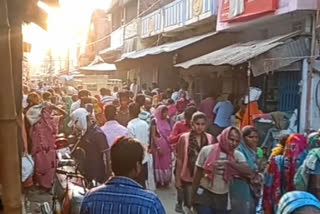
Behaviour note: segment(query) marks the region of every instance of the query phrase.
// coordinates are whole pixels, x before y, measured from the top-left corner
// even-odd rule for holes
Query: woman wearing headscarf
[[[294,181],[296,189],[299,190],[303,191],[307,191],[311,193],[319,199],[320,199],[320,145],[319,130],[318,132],[314,132],[309,135],[308,138],[308,154],[302,165],[299,168],[296,174],[295,175]]]
[[[258,150],[257,146],[259,141],[258,130],[252,126],[248,126],[243,128],[242,133],[242,141],[237,149],[240,152],[245,156],[246,162],[255,175],[251,180],[245,177],[236,177],[233,182],[231,186],[231,190],[232,209],[233,207],[232,213],[235,214],[241,213],[252,214],[256,214],[256,206],[259,200],[259,198],[263,184],[263,176],[258,173],[259,167],[259,161],[257,152]]]
[[[172,153],[169,141],[169,137],[172,129],[168,117],[168,108],[164,105],[162,105],[157,108],[152,121],[151,126],[151,136],[153,152],[154,164],[155,178],[157,185],[163,186],[167,186],[171,182],[172,178]]]
[[[42,187],[46,189],[50,189],[52,187],[54,175],[56,167],[56,161],[55,142],[56,136],[58,132],[58,126],[59,122],[56,118],[52,117],[52,111],[54,110],[59,111],[61,115],[65,115],[64,111],[51,104],[46,102],[42,102],[40,96],[36,93],[30,93],[28,97],[28,102],[29,106],[26,110],[26,116],[28,124],[28,133],[31,140],[31,146],[28,147],[35,163],[35,174],[34,172],[35,181]]]
[[[193,178],[193,201],[199,214],[204,214],[208,213],[215,214],[225,214],[230,213],[231,208],[231,204],[229,190],[230,185],[232,182],[235,175],[239,175],[250,178],[253,174],[252,171],[246,163],[246,159],[242,153],[236,150],[240,143],[241,135],[240,131],[234,127],[230,127],[223,130],[223,132],[218,136],[216,144],[206,146],[201,149],[196,164],[195,174]]]
[[[307,152],[307,142],[306,137],[300,134],[292,134],[287,140],[284,151],[283,155],[279,155],[271,158],[270,162],[266,170],[265,177],[263,204],[266,214],[272,214],[276,212],[278,203],[282,195],[287,192],[295,190],[294,179],[297,170],[304,160],[306,156]]]
[[[311,194],[306,192],[300,191],[291,191],[293,192],[286,193],[281,199],[279,203],[279,208],[277,212],[277,214],[320,214],[320,201],[315,197]]]

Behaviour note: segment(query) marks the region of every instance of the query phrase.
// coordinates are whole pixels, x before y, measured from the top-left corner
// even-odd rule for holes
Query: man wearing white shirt
[[[137,83],[137,79],[135,77],[134,81],[130,86],[130,91],[133,92],[133,93],[135,97],[138,93],[139,89],[139,87]]]
[[[140,111],[140,107],[137,103],[133,103],[129,105],[129,112],[131,119],[131,120],[128,124],[127,129],[128,127],[129,136],[137,140],[142,144],[145,149],[145,153],[143,162],[142,171],[138,179],[139,182],[145,189],[146,185],[146,181],[148,177],[148,167],[147,163],[148,161],[148,156],[147,152],[149,147],[149,137],[150,139],[149,130],[149,126],[146,121],[142,120],[143,119],[138,118]]]

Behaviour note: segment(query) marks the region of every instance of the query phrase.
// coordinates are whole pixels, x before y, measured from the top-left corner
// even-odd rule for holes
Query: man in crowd
[[[113,90],[113,94],[112,95],[114,98],[115,99],[119,98],[118,97],[119,90],[118,86],[114,86]]]
[[[134,96],[136,96],[137,95],[139,91],[139,87],[137,83],[137,78],[134,78],[134,80],[132,84],[130,86],[130,91],[133,92]]]
[[[83,166],[83,173],[87,180],[91,181],[94,180],[101,183],[105,182],[111,173],[111,171],[107,160],[108,148],[109,148],[106,137],[102,130],[96,125],[91,122],[89,118],[89,114],[85,108],[80,108],[71,113],[71,120],[68,127],[74,127],[81,132],[81,137],[79,145],[79,148],[82,148],[85,152],[85,160]]]
[[[150,124],[151,120],[151,116],[150,112],[144,110],[145,101],[146,101],[145,95],[141,94],[138,94],[135,98],[135,103],[139,106],[140,110],[139,118],[145,121],[149,124]]]
[[[99,105],[97,99],[91,96],[89,91],[84,89],[83,89],[78,92],[78,100],[71,105],[70,113],[71,113],[77,109],[80,108],[86,108],[90,114],[92,118],[93,119],[95,120],[96,118],[100,120],[97,121],[100,121],[102,110]]]
[[[106,184],[92,190],[86,195],[82,203],[80,214],[96,214],[109,213],[126,214],[130,213],[151,214],[165,214],[165,211],[159,199],[155,194],[145,190],[135,181],[141,172],[142,164],[144,157],[144,148],[139,142],[131,138],[123,137],[114,143],[111,149],[111,155],[112,169],[116,177],[111,178]]]
[[[144,111],[149,112],[147,113],[153,114],[155,110],[156,109],[152,106],[152,102],[151,98],[147,97],[145,99],[144,108],[143,106]]]
[[[129,92],[127,91],[120,91],[119,94],[120,106],[117,113],[116,119],[121,125],[126,127],[129,121],[130,121],[129,108],[128,108],[130,100],[129,97]]]
[[[230,95],[228,94],[224,94],[220,97],[221,101],[216,104],[213,110],[213,112],[215,116],[214,125],[212,131],[213,136],[217,137],[224,129],[230,126],[231,126],[231,117],[233,113],[234,109],[232,102],[230,101],[229,100]]]
[[[174,100],[175,104],[178,100],[179,98],[179,88],[177,85],[174,89],[174,90],[171,96],[171,99]]]
[[[148,158],[147,151],[148,151],[150,135],[149,134],[149,126],[147,122],[146,121],[139,118],[140,110],[140,106],[136,103],[131,103],[129,106],[129,111],[131,119],[131,120],[128,124],[128,126],[129,136],[135,139],[136,139],[141,143],[144,148],[145,152],[144,159],[143,158],[141,173],[137,180],[145,189],[146,186],[146,181],[148,177],[148,168],[147,164]]]
[[[215,106],[216,102],[215,99],[215,95],[212,94],[212,95],[205,96],[207,97],[201,101],[199,107],[199,111],[207,115],[208,119],[208,124],[211,125],[213,124],[214,118],[213,110]]]
[[[182,134],[187,132],[191,131],[191,120],[194,113],[197,112],[197,108],[194,106],[190,106],[186,108],[184,112],[184,119],[183,121],[179,121],[174,125],[173,129],[169,138],[170,144],[174,144],[173,145],[177,144],[179,139]]]
[[[121,125],[115,120],[116,116],[116,108],[115,106],[111,104],[112,105],[106,105],[104,110],[104,114],[107,121],[101,128],[102,130],[105,134],[106,135],[109,146],[110,148],[113,144],[119,136],[128,136],[128,129],[125,127]]]
[[[105,105],[112,104],[112,103],[115,98],[115,97],[111,95],[111,90],[105,88],[101,88],[100,91],[101,99],[101,103]]]
[[[81,100],[84,99],[88,98],[89,96],[89,91],[85,90],[80,90],[78,93],[78,100],[76,102],[72,103],[71,107],[70,112],[71,113],[77,109],[81,107]]]

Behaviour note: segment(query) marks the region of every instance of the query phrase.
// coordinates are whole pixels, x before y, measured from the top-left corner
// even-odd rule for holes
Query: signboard
[[[274,11],[278,9],[279,4],[279,0],[222,0],[222,4],[220,14],[220,21],[223,22],[236,22],[245,21],[256,18],[269,13],[273,13]]]

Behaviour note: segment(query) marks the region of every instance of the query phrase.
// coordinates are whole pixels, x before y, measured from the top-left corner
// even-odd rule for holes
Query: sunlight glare
[[[54,57],[65,57],[69,49],[76,49],[77,47],[85,45],[89,28],[92,12],[96,9],[106,9],[110,0],[60,0],[60,8],[51,8],[39,1],[38,6],[40,7],[48,13],[48,32],[44,33],[33,27],[29,28],[28,26],[24,32],[28,38],[31,38],[32,49],[31,56],[39,57],[39,54],[45,52],[44,49],[51,49]]]

